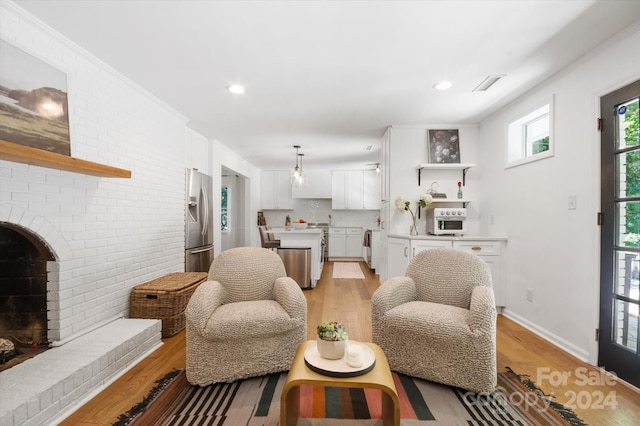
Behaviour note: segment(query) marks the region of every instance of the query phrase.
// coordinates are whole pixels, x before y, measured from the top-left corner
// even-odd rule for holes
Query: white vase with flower
[[[402,196],[398,196],[395,201],[395,205],[398,210],[403,211],[407,211],[411,214],[412,220],[412,224],[410,227],[410,235],[417,235],[419,234],[416,220],[416,216],[420,209],[425,207],[433,201],[432,195],[428,194],[422,194],[419,199],[415,203],[416,205],[414,210],[411,209],[411,201],[407,200]]]

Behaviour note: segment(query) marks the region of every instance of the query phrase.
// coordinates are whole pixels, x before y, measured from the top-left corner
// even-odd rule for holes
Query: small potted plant
[[[325,358],[330,359],[340,359],[344,357],[346,340],[349,338],[345,326],[334,321],[332,322],[324,322],[317,326],[317,348],[320,355]]]

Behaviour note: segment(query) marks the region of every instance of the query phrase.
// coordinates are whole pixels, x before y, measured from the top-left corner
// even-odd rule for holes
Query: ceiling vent
[[[485,78],[477,87],[473,89],[474,93],[476,91],[485,91],[487,90],[500,79],[506,75],[493,75]]]

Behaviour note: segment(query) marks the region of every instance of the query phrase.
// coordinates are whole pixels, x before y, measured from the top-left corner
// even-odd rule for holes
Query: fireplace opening
[[[47,261],[55,260],[53,253],[39,238],[24,228],[3,222],[0,226],[0,372],[48,349],[47,324]]]

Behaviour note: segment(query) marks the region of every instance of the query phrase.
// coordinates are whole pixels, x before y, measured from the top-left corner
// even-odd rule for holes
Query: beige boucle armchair
[[[486,263],[472,253],[449,249],[435,249],[421,252],[412,259],[404,277],[394,277],[381,284],[371,299],[373,341],[383,349],[392,370],[408,375],[476,392],[492,392],[495,388],[497,379],[496,354],[496,311],[490,271]]]
[[[281,258],[272,250],[256,247],[241,247],[227,250],[214,259],[209,271],[208,280],[200,285],[191,297],[186,309],[186,377],[191,384],[203,386],[220,382],[231,382],[245,378],[289,370],[297,347],[306,339],[306,326],[307,306],[305,297],[297,283],[287,276]]]

